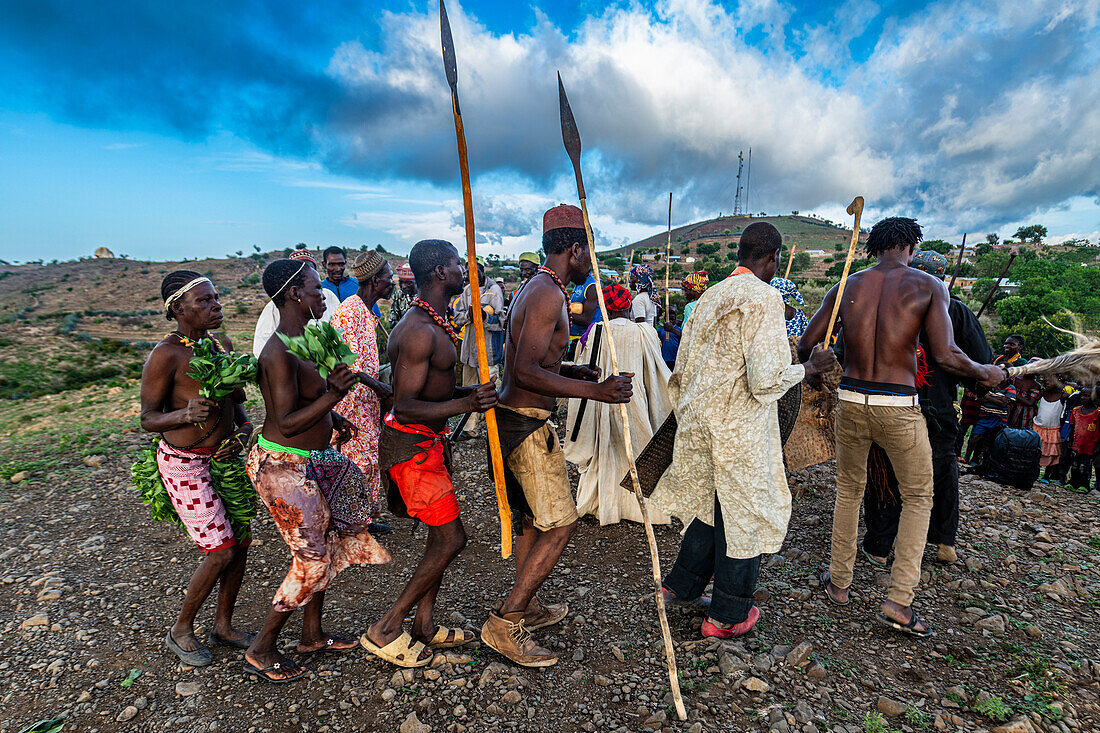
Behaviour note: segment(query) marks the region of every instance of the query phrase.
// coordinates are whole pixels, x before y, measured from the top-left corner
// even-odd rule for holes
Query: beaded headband
[[[170,307],[173,302],[174,302],[191,289],[203,283],[211,283],[210,279],[206,277],[200,277],[192,280],[176,291],[165,300],[165,308]]]

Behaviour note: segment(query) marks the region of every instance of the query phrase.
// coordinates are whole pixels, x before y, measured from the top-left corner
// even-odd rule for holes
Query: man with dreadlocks
[[[634,297],[632,303],[632,311],[635,322],[646,323],[656,328],[656,322],[660,300],[655,291],[653,279],[655,274],[649,265],[641,264],[632,267],[629,272],[629,276],[631,288],[639,292]]]
[[[995,387],[1007,377],[1002,368],[973,362],[955,344],[948,310],[949,296],[941,280],[908,266],[923,235],[916,220],[897,217],[882,220],[873,227],[865,245],[868,255],[877,259],[877,265],[849,276],[839,311],[845,355],[844,375],[838,394],[840,404],[836,418],[837,484],[830,567],[821,580],[830,601],[847,605],[857,549],[859,509],[866,485],[868,452],[873,441],[883,448],[897,474],[902,505],[888,597],[876,617],[881,624],[922,638],[933,634],[931,627],[911,608],[918,583],[932,502],[932,451],[917,396],[919,334],[930,356],[942,370]],[[824,339],[837,294],[838,285],[829,292],[800,340],[799,353],[803,358]]]
[[[299,654],[346,653],[360,646],[358,640],[326,633],[321,626],[325,591],[336,575],[352,565],[388,563],[390,556],[368,532],[370,519],[361,470],[330,445],[335,427],[341,444],[350,438],[355,428],[333,410],[358,382],[358,375],[341,363],[324,379],[314,365],[293,355],[280,338],[271,338],[260,355],[259,384],[266,408],[265,423],[247,462],[248,473],[291,553],[291,566],[276,593],[262,629],[245,654],[245,673],[275,683],[300,678],[306,671],[279,651],[278,635],[294,610],[304,607],[302,634],[296,649]],[[319,273],[305,264],[282,258],[269,264],[263,273],[263,288],[279,309],[280,323],[277,332],[291,338],[303,335],[306,324],[325,310]]]
[[[474,640],[473,633],[436,625],[432,617],[443,574],[467,543],[450,471],[450,447],[447,432],[447,418],[469,412],[483,413],[497,404],[497,394],[493,383],[455,388],[454,368],[458,358],[458,335],[442,316],[449,299],[463,290],[463,279],[458,252],[451,243],[441,240],[424,240],[412,246],[409,263],[416,277],[420,296],[412,300],[410,309],[392,333],[387,346],[394,377],[394,409],[386,415],[380,447],[380,467],[387,484],[391,507],[396,512],[419,520],[428,526],[427,544],[423,556],[391,608],[361,636],[361,643],[375,655],[400,667],[420,667],[432,662],[433,650],[460,646]],[[401,628],[413,605],[417,607],[410,634]]]
[[[212,461],[226,461],[236,457],[248,441],[253,428],[243,407],[244,391],[239,389],[219,403],[199,397],[199,384],[188,375],[193,344],[203,339],[213,339],[216,348],[227,352],[233,348],[228,338],[210,333],[222,325],[223,317],[216,289],[209,279],[189,270],[171,272],[162,281],[161,294],[165,303],[167,320],[177,322],[177,328],[162,339],[146,360],[141,377],[141,428],[161,435],[156,455],[160,476],[181,523],[205,557],[191,577],[181,612],[165,638],[168,648],[189,666],[204,666],[212,663],[212,654],[194,635],[194,618],[216,583],[221,584],[209,643],[247,648],[255,635],[235,630],[230,620],[242,581],[250,537],[236,537],[211,468]]]

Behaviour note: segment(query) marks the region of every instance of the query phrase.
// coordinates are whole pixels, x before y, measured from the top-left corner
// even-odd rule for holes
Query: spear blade
[[[574,116],[571,110],[561,77],[558,71],[559,101],[563,142],[574,169],[577,183],[579,198],[583,201],[586,197],[580,166],[581,140]]]
[[[451,90],[453,103],[457,112],[458,108],[457,81],[457,64],[452,34],[447,13],[443,0],[440,0],[439,6],[440,12],[440,18],[442,53],[446,78]]]

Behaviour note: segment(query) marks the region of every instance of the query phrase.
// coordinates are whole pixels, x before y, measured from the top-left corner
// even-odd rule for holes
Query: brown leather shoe
[[[958,562],[958,556],[953,546],[942,544],[938,545],[937,561],[946,564],[953,564]]]
[[[557,663],[558,657],[548,650],[537,645],[525,627],[523,612],[517,611],[501,616],[494,612],[490,614],[481,631],[481,639],[488,646],[518,665],[526,667],[548,667]]]
[[[524,625],[528,630],[533,630],[556,624],[565,618],[570,608],[564,603],[542,605],[536,595],[531,600],[523,613]]]

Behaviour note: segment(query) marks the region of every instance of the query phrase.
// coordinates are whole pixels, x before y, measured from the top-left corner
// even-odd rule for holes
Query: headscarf
[[[921,250],[916,253],[910,264],[911,267],[925,272],[940,279],[944,278],[948,264],[947,258],[943,255],[932,250]]]
[[[406,263],[399,268],[397,274],[399,281],[411,282],[415,281],[415,277],[411,269],[410,265]]]
[[[775,277],[770,281],[770,285],[778,290],[782,296],[785,303],[795,309],[795,314],[791,319],[786,321],[787,337],[801,337],[808,326],[808,319],[804,313],[805,303],[796,285],[791,280]]]
[[[309,250],[303,249],[295,250],[289,255],[288,259],[299,261],[311,262],[316,270],[317,267],[317,262],[315,257]]]
[[[603,295],[608,311],[621,311],[628,310],[631,306],[631,297],[629,291],[621,285],[617,284],[612,284],[603,288]]]
[[[387,262],[377,250],[371,250],[357,256],[352,266],[352,273],[355,278],[361,281],[372,277],[376,275],[382,270]]]
[[[654,273],[651,267],[645,264],[639,264],[630,268],[629,275],[632,280],[637,280],[643,288],[648,288],[650,298],[655,304],[660,304],[660,298],[656,293],[653,284]]]
[[[701,271],[689,273],[681,279],[681,286],[684,290],[701,295],[705,290],[709,281],[706,271]]]
[[[538,254],[533,252],[524,252],[519,255],[518,262],[522,262],[525,261],[533,263],[536,267],[541,265],[541,261]]]

